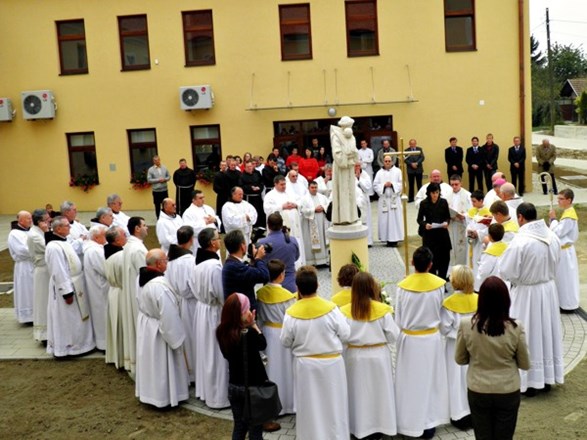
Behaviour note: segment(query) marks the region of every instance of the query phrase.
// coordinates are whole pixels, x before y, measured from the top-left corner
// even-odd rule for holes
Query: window
[[[445,30],[445,39],[446,51],[450,52],[455,51],[476,51],[475,23],[474,0],[444,0]]]
[[[146,15],[137,15],[131,16],[118,17],[122,66],[122,71],[133,70],[139,70],[150,69],[150,61],[147,23],[147,19]]]
[[[59,50],[61,75],[82,74],[88,73],[88,65],[86,47],[84,20],[71,20],[67,21],[56,21]]]
[[[152,164],[152,158],[157,155],[157,148],[156,133],[155,129],[140,129],[136,130],[127,130],[128,135],[131,171],[131,176],[134,176],[139,173],[147,170]]]
[[[293,5],[279,5],[279,11],[282,61],[293,60],[312,59],[311,31],[310,20],[310,8],[309,4],[297,4]]]
[[[212,14],[211,10],[182,12],[186,66],[213,65],[215,64],[214,40]]]
[[[72,178],[89,177],[94,177],[96,185],[98,182],[97,158],[96,155],[94,132],[84,132],[82,133],[66,133],[67,139],[70,170],[70,175]]]
[[[346,1],[345,6],[347,41],[347,53],[348,57],[379,55],[378,40],[377,13],[377,7],[376,0],[357,0],[355,1]]]
[[[200,171],[205,169],[218,170],[222,155],[221,149],[220,130],[220,125],[208,125],[204,126],[190,126],[193,159],[195,171]]]

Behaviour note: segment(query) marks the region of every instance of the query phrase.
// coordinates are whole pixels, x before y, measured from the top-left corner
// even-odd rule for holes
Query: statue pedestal
[[[354,252],[359,258],[362,264],[367,271],[369,267],[368,248],[368,228],[359,222],[351,225],[333,225],[327,231],[327,235],[330,243],[331,277],[332,293],[333,295],[340,290],[337,280],[338,273],[341,267],[346,264],[352,264],[352,253]]]

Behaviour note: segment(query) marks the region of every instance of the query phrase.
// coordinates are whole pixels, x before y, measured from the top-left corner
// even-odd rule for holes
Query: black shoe
[[[472,420],[471,415],[468,415],[458,420],[454,420],[452,419],[450,420],[451,424],[460,430],[467,430],[472,428]]]
[[[536,396],[538,391],[536,388],[527,388],[527,390],[521,394],[528,398],[531,398]]]
[[[435,433],[435,428],[431,428],[429,429],[425,429],[423,433],[420,437],[420,438],[425,439],[431,439],[434,437]]]
[[[545,393],[549,393],[551,390],[551,385],[549,384],[545,384],[545,387],[541,390]]]
[[[563,309],[561,307],[560,312],[562,314],[571,314],[575,313],[576,309],[575,310],[571,310]]]
[[[398,243],[396,242],[392,242],[388,241],[387,243],[387,247],[397,247],[398,245]]]
[[[372,248],[373,245],[369,244],[368,247],[368,248]]]

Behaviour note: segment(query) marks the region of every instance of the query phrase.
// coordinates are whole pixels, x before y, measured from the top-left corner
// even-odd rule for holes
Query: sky
[[[572,44],[576,48],[581,47],[587,56],[587,0],[530,0],[530,29],[531,33],[540,42],[540,51],[545,52],[547,48],[546,27],[546,8],[549,9],[551,45],[555,43],[565,45]]]

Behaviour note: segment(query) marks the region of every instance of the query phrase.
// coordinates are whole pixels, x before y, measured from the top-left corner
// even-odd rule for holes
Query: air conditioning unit
[[[15,113],[15,112],[12,107],[12,103],[10,99],[8,98],[0,98],[0,121],[2,121],[11,122]]]
[[[214,101],[214,96],[211,87],[208,85],[200,85],[196,86],[192,86],[180,87],[179,94],[180,108],[184,110],[209,109],[213,107]]]
[[[55,117],[56,106],[54,101],[54,97],[51,91],[47,90],[39,90],[35,91],[27,91],[21,93],[22,100],[23,118],[26,120],[47,119],[51,119]]]

